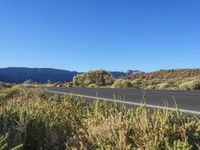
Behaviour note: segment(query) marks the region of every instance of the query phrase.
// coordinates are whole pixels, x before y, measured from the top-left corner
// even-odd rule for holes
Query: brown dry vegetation
[[[159,89],[157,90],[165,89],[182,90],[200,90],[200,76],[196,76],[196,77],[189,78],[171,79],[154,79],[150,80],[142,79],[129,80],[125,79],[119,79],[115,81],[112,87],[117,88],[127,88],[124,84],[123,86],[124,81],[131,83],[133,84],[128,86],[130,87],[128,88],[133,88],[150,89]]]
[[[129,80],[132,84],[132,87],[131,85],[128,87],[147,89],[165,89],[184,90],[200,90],[200,69],[181,69],[179,70],[164,70],[148,73],[137,73],[127,77],[122,77],[124,78],[120,79],[121,83],[124,81],[128,82]],[[117,88],[121,88],[125,87],[121,84],[118,84],[118,81],[120,80],[116,80],[112,87]]]
[[[103,102],[86,103],[82,100],[71,97],[65,97],[57,95],[53,95],[45,91],[26,86],[15,86],[11,88],[4,88],[0,89],[0,150],[7,150],[14,146],[16,150],[29,149],[27,150],[46,149],[50,150],[79,149],[106,149],[110,150],[115,149],[130,150],[134,149],[141,150],[145,149],[150,150],[195,150],[200,148],[200,120],[194,117],[188,118],[178,111],[175,114],[166,110],[155,110],[151,112],[144,106],[128,109],[124,106],[118,104],[114,104]]]
[[[178,69],[174,70],[163,70],[147,73],[137,73],[133,75],[126,77],[124,78],[127,79],[131,80],[140,79],[150,80],[155,79],[177,79],[186,78],[190,78],[198,76],[200,76],[200,69]]]

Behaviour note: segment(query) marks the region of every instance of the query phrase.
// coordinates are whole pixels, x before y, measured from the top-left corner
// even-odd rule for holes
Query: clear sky
[[[0,67],[8,67],[12,66],[23,67],[46,67],[59,68],[68,70],[85,71],[99,69],[124,71],[130,69],[136,69],[146,71],[152,71],[161,69],[180,68],[200,68],[200,0],[0,0]]]

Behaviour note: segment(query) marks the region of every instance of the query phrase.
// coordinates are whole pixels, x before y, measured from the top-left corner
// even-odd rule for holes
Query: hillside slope
[[[156,89],[163,90],[161,89],[186,90],[200,90],[200,69],[177,69],[175,70],[163,70],[147,73],[142,72],[138,72],[128,76],[120,78],[121,79],[116,80],[112,86],[114,88],[132,88],[151,89]]]
[[[175,79],[186,78],[190,78],[198,76],[200,76],[200,69],[175,69],[173,70],[163,70],[147,73],[136,73],[130,76],[124,77],[127,79],[142,79],[151,80],[156,78],[157,79]]]

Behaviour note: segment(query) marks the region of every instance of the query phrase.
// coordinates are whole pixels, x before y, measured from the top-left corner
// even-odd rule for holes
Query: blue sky
[[[65,69],[70,70],[85,71],[99,69],[124,71],[130,69],[137,69],[145,71],[152,71],[161,69],[180,68],[196,68],[200,67],[200,0],[0,0],[0,67],[20,66],[21,67],[48,67]]]

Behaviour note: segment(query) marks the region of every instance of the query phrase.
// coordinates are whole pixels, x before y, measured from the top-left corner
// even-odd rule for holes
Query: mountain
[[[115,71],[111,71],[108,73],[110,73],[114,76],[112,77],[118,78],[123,77],[130,76],[137,73],[143,73],[141,71],[137,70],[128,70],[125,72]]]
[[[123,77],[127,75],[125,72],[115,71],[109,71],[110,75],[111,73],[113,77],[118,78]]]
[[[13,83],[17,83],[30,82],[45,83],[49,81],[55,82],[59,82],[72,81],[73,77],[82,72],[70,71],[58,69],[46,68],[34,68],[16,67],[10,67],[8,68],[0,68],[0,82]],[[114,76],[112,77],[118,78],[127,76],[132,75],[132,74],[137,71],[131,70],[126,71],[128,72],[112,71],[108,72],[110,73]]]
[[[38,83],[45,83],[50,80],[50,81],[54,82],[58,82],[71,81],[73,78],[75,76],[79,73],[74,71],[69,71],[57,69],[45,68],[29,68],[15,67],[11,67],[9,68],[0,68],[0,82],[13,83],[22,83],[28,80],[31,80]]]

